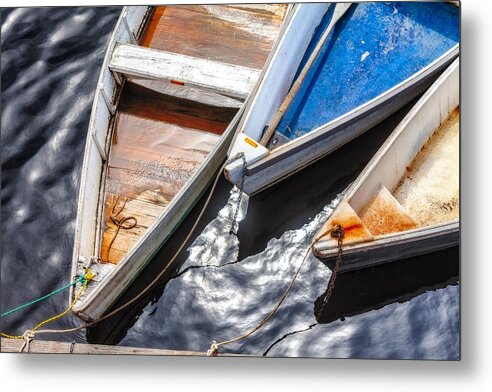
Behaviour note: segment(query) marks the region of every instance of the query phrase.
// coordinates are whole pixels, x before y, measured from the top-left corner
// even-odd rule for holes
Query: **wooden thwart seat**
[[[260,75],[260,70],[209,60],[128,44],[117,44],[114,50],[109,66],[112,71],[139,78],[165,80],[191,87],[198,88],[242,99],[246,99]]]

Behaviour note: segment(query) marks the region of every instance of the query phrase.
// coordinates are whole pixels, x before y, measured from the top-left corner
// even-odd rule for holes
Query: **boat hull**
[[[395,113],[427,90],[437,78],[459,55],[459,48],[455,48],[439,59],[426,69],[392,90],[352,112],[288,144],[270,152],[268,156],[248,166],[245,171],[243,191],[251,196],[281,181],[353,140]],[[239,186],[239,180],[236,175],[226,168],[226,177]]]
[[[390,237],[386,239],[377,240],[369,244],[363,244],[351,246],[344,250],[340,267],[340,272],[347,272],[389,263],[449,248],[458,245],[460,241],[460,236],[459,223],[455,222],[442,226],[426,228],[417,232],[408,232],[396,237]],[[333,269],[336,261],[336,252],[331,251],[327,254],[322,250],[318,250],[314,248],[313,253],[325,263],[329,268]]]
[[[125,7],[110,41],[103,65],[92,113],[82,176],[73,260],[72,279],[84,273],[84,267],[89,267],[96,274],[72,309],[77,316],[87,321],[97,320],[111,307],[171,236],[202,196],[216,176],[227,155],[228,148],[236,133],[240,117],[249,101],[248,96],[257,89],[254,79],[261,76],[262,68],[283,30],[283,21],[288,15],[287,6],[252,6],[237,10],[223,6],[155,7]],[[245,37],[251,41],[262,40],[258,46],[247,50],[241,47],[247,40],[236,39],[245,22],[237,12],[253,16],[258,31]],[[233,79],[245,69],[252,70],[239,98],[227,95],[222,82]],[[216,41],[210,40],[210,48],[203,44],[200,34],[194,41],[189,37],[180,17],[204,34],[224,33]],[[205,87],[200,83],[211,64],[231,72],[223,76],[218,70],[215,85]],[[165,23],[173,24],[186,39],[177,38],[170,43]],[[138,62],[133,61],[136,53],[153,60],[143,68],[153,71],[142,74]],[[79,283],[70,293],[71,303],[81,287]],[[214,60],[218,51],[226,57],[219,62]],[[231,49],[223,52],[224,39]],[[126,221],[136,224],[123,227]],[[200,132],[208,137],[197,137]],[[145,47],[149,36],[153,37]]]
[[[421,6],[410,3],[355,3],[340,20],[309,69],[301,86],[289,104],[283,105],[292,97],[287,94],[299,72],[303,63],[310,64],[313,47],[318,47],[321,33],[330,20],[332,7],[323,16],[324,10],[318,7],[313,13],[312,4],[301,5],[284,37],[284,41],[268,66],[266,74],[251,108],[246,112],[241,124],[241,132],[230,151],[230,157],[243,152],[247,163],[245,171],[237,162],[226,166],[226,177],[237,186],[242,185],[243,192],[253,195],[281,181],[356,138],[390,116],[423,93],[459,54],[459,11],[453,5],[442,3],[430,3]],[[303,26],[318,26],[301,40],[298,33],[300,27],[296,24],[301,19]],[[261,137],[271,134],[273,127],[275,131],[267,144]],[[251,148],[251,141],[258,145]]]
[[[342,247],[343,252],[341,271],[348,271],[372,266],[428,253],[459,245],[460,239],[459,206],[459,59],[456,59],[416,104],[388,138],[359,176],[348,189],[338,205],[318,233],[319,238],[313,247],[313,253],[324,262],[331,266],[338,255],[337,242],[327,234],[336,225],[340,225],[344,231]]]

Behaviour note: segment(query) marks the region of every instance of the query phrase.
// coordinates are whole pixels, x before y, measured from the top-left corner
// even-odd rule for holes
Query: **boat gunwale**
[[[106,74],[110,71],[108,66],[120,31],[128,28],[127,16],[131,6],[124,6],[120,14],[110,37],[96,85],[96,90],[91,108],[91,112],[85,144],[80,178],[76,220],[72,258],[71,274],[70,277],[72,282],[76,280],[79,262],[81,237],[83,222],[83,212],[85,203],[86,195],[85,191],[89,173],[89,159],[91,147],[96,144],[94,137],[97,109],[102,104],[107,105],[107,102],[101,102],[101,98],[105,101],[97,91],[103,87]],[[102,165],[101,172],[100,184],[99,188],[104,185],[107,158],[114,118],[114,114],[111,114],[108,125],[108,127],[105,131],[106,135],[106,144],[104,148],[105,157],[101,156]],[[134,6],[134,8],[139,7],[146,7],[147,10],[139,24],[139,34],[142,30],[142,27],[145,23],[148,17],[153,11],[153,7],[147,6]],[[99,193],[96,220],[96,235],[99,230],[101,215],[100,206],[101,202]],[[115,107],[118,102],[123,83],[119,84],[114,92]],[[75,296],[75,287],[71,285],[69,293],[69,303],[72,302]],[[99,246],[99,240],[95,237],[94,244],[94,254]]]
[[[128,265],[128,261],[141,247],[142,243],[148,240],[157,227],[164,221],[175,213],[174,209],[179,209],[187,193],[193,193],[194,185],[213,164],[216,159],[216,153],[224,148],[224,154],[218,165],[226,159],[227,155],[226,147],[239,132],[239,123],[245,111],[250,105],[251,98],[255,96],[258,87],[267,69],[263,67],[255,85],[229,124],[203,162],[187,182],[173,198],[166,208],[132,247],[130,251],[98,282],[96,287],[84,298],[78,301],[72,309],[77,316],[86,320],[94,320],[94,307],[97,315],[104,313],[111,305],[115,303],[121,294],[146,266],[158,251],[162,247],[205,192],[213,178],[209,179],[200,193],[186,210],[180,219],[169,232],[150,256],[143,260],[131,280],[127,281],[122,289],[107,302],[107,297],[103,299],[107,303],[94,305],[101,292],[107,288],[112,278]],[[100,79],[102,79],[106,71],[110,72],[109,63],[112,51],[117,43],[115,39],[120,21],[123,17],[123,11],[111,38],[101,70]],[[271,59],[278,45],[292,13],[292,7],[288,5],[282,23],[275,41],[265,62],[266,63]],[[77,271],[79,262],[78,255],[72,260],[73,276]],[[89,133],[85,149],[89,151],[91,146],[94,142]],[[96,98],[93,103],[91,118],[95,112],[96,104]],[[75,297],[73,288],[70,295],[71,301]],[[79,209],[77,215],[77,227],[79,227]],[[85,181],[81,182],[80,190],[85,185]],[[111,126],[107,131],[111,136],[112,132]],[[87,159],[84,154],[84,166]],[[99,225],[95,230],[100,231]],[[103,182],[100,187],[104,186]]]
[[[343,246],[343,255],[349,255],[355,253],[370,251],[374,249],[378,249],[382,247],[394,246],[410,242],[418,241],[451,234],[459,232],[460,226],[460,219],[454,219],[454,220],[427,226],[399,232],[376,236],[371,240],[362,240],[349,244]],[[325,246],[320,242],[313,246],[313,253],[322,260],[335,258],[338,253],[338,248],[331,246]],[[453,243],[448,246],[453,246]]]
[[[459,56],[439,77],[410,110],[399,124],[395,128],[371,159],[353,183],[345,191],[340,203],[345,202],[350,204],[352,198],[373,172],[381,160],[402,134],[418,114],[428,105],[430,101],[448,81],[455,71],[460,73],[460,61]],[[395,245],[409,241],[413,241],[459,232],[460,228],[460,218],[426,226],[422,226],[412,229],[383,235],[375,236],[373,240],[363,240],[350,244],[344,245],[344,253],[348,254],[352,253],[368,251],[382,246]],[[338,251],[336,247],[323,245],[323,242],[319,242],[313,246],[313,253],[320,258],[325,259],[334,257]],[[458,102],[457,107],[460,107],[459,90],[458,88]],[[431,136],[437,131],[439,126],[432,131]],[[447,116],[449,116],[455,108],[450,110]],[[335,208],[331,215],[335,213],[337,209]],[[460,154],[458,158],[461,163]],[[441,124],[445,121],[441,119]]]
[[[300,151],[331,135],[342,130],[352,123],[356,122],[370,113],[375,111],[384,104],[389,101],[430,77],[441,68],[450,63],[459,55],[459,42],[450,49],[425,67],[406,79],[371,100],[325,124],[313,130],[270,151],[269,155],[261,159],[246,167],[246,176],[251,176],[275,164],[288,156]],[[334,146],[334,148],[322,155],[313,157],[313,161],[327,154],[342,146]]]

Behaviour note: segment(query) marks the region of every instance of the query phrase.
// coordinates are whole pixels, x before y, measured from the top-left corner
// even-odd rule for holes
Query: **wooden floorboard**
[[[226,128],[236,113],[236,109],[222,109],[161,94],[156,91],[127,82],[116,117],[105,185],[104,205],[101,250],[100,256],[103,262],[118,263],[146,231],[164,211],[166,207],[192,176],[220,139],[220,135]]]
[[[186,6],[167,6],[157,7],[141,40],[141,45],[148,47],[195,57],[258,69],[262,69],[280,29],[284,14],[280,12],[268,12],[268,10],[256,10],[252,8],[242,9],[220,5],[190,5]]]
[[[156,89],[147,88],[147,85],[160,84],[165,82],[142,80],[135,80],[135,82],[126,84],[119,106],[119,112],[133,116],[133,122],[137,118],[141,118],[145,120],[153,120],[218,134],[222,134],[225,129],[237,111],[237,109],[233,108],[216,107],[190,100],[183,99],[159,93]]]

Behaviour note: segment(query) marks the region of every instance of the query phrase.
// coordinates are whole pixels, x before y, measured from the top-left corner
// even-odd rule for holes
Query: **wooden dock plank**
[[[35,340],[30,343],[30,353],[59,354],[76,354],[123,355],[141,355],[164,356],[206,356],[206,352],[200,352],[160,349],[148,348],[139,348],[118,346],[78,343],[73,344],[68,342],[45,341],[41,340]],[[1,352],[8,353],[18,353],[23,343],[23,339],[11,339],[1,338]],[[232,354],[219,354],[219,356],[237,356]]]

